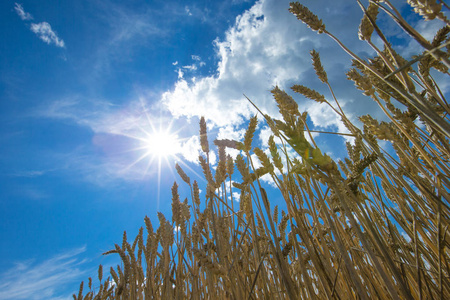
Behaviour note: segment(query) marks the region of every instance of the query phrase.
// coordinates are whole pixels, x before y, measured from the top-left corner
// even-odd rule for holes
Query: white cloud
[[[265,95],[270,87],[281,82],[286,78],[297,77],[298,70],[295,70],[295,75],[286,75],[290,73],[294,74],[293,69],[283,68],[280,60],[285,48],[281,47],[280,34],[272,21],[267,21],[270,17],[266,17],[266,5],[269,1],[260,1],[249,10],[237,18],[235,25],[227,31],[225,41],[216,41],[216,52],[219,58],[219,64],[215,75],[204,77],[196,80],[195,84],[191,84],[184,79],[180,79],[176,84],[174,89],[164,94],[162,99],[172,113],[176,116],[187,116],[202,115],[219,126],[224,126],[232,124],[238,125],[242,123],[244,119],[250,116],[250,107],[243,97],[244,92],[267,110],[273,111],[275,107],[272,103],[269,96]]]
[[[218,159],[217,158],[216,152],[215,152],[211,150],[210,149],[209,156],[209,161],[212,166],[214,166],[213,168],[215,169]]]
[[[184,71],[188,72],[192,72],[197,71],[199,67],[202,67],[206,65],[206,63],[202,61],[200,56],[195,55],[191,55],[191,59],[195,62],[189,65],[181,66],[181,68],[178,68],[177,71],[178,75],[178,79],[183,79],[184,77]],[[194,84],[196,82],[196,78],[192,76],[191,80]],[[175,66],[178,65],[178,62],[172,64]]]
[[[192,14],[189,7],[187,6],[185,6],[185,11],[188,16],[192,16]]]
[[[271,175],[269,173],[267,174],[266,174],[260,177],[260,181],[264,182],[268,184],[272,187],[274,188],[278,188],[278,187]]]
[[[232,198],[231,196],[228,196],[228,200],[232,201],[230,200],[233,198],[234,201],[239,202],[240,198],[240,195],[242,195],[238,192],[233,191],[232,194]]]
[[[22,20],[26,21],[27,20],[32,20],[33,18],[34,17],[30,14],[24,11],[23,6],[21,4],[15,3],[15,4],[14,8],[16,12]]]
[[[31,31],[35,33],[42,40],[48,44],[54,44],[58,47],[64,48],[65,44],[63,40],[59,38],[55,32],[52,29],[49,23],[45,22],[41,22],[39,23],[32,23],[30,27]],[[23,21],[28,21],[33,19],[33,16],[29,13],[24,11],[23,7],[20,3],[15,3],[14,9],[19,16]]]
[[[227,31],[223,40],[216,39],[215,44],[218,63],[215,74],[201,77],[196,75],[195,81],[191,81],[186,74],[180,76],[173,89],[163,94],[162,101],[175,117],[204,116],[216,126],[238,126],[256,112],[243,95],[247,95],[263,112],[279,117],[275,103],[269,91],[273,87],[277,85],[293,95],[299,105],[300,111],[305,110],[309,112],[313,125],[321,129],[346,132],[337,115],[329,109],[288,90],[292,84],[299,83],[318,90],[334,103],[328,88],[317,79],[311,64],[309,50],[316,49],[320,54],[332,86],[344,111],[356,121],[358,116],[368,113],[380,116],[378,106],[354,88],[353,83],[347,80],[345,75],[346,69],[350,68],[350,57],[333,41],[329,37],[313,32],[288,11],[290,1],[259,0],[249,10],[237,17],[233,26]],[[357,4],[342,0],[330,2],[325,7],[321,1],[307,3],[311,10],[323,19],[328,29],[339,37],[342,42],[365,58],[374,53],[366,44],[358,40],[357,30],[363,14]]]
[[[235,127],[231,125],[227,125],[219,128],[219,131],[217,135],[217,139],[221,140],[224,139],[229,139],[239,141],[244,137],[246,130],[247,129],[241,128],[235,128]]]
[[[343,133],[347,133],[349,132],[342,122],[340,122],[340,117],[328,106],[316,102],[312,102],[308,109],[309,115],[312,121],[315,125],[321,129],[327,128],[328,127],[335,126],[339,129],[336,131]],[[352,115],[348,114],[346,115],[349,117]],[[305,132],[305,136],[309,137]]]
[[[25,261],[16,263],[15,266],[0,274],[0,299],[8,300],[17,299],[43,300],[50,299],[61,299],[60,290],[65,284],[71,284],[85,273],[79,267],[85,261],[79,260],[79,255],[85,251],[85,247],[74,249],[62,254],[57,255],[39,263],[35,263],[32,261]],[[66,298],[71,297],[68,294]]]
[[[273,134],[271,130],[268,126],[264,126],[260,131],[259,135],[259,139],[261,144],[266,145],[268,144],[269,137]]]
[[[32,31],[37,34],[39,38],[48,44],[54,44],[58,47],[64,48],[65,44],[63,40],[59,38],[55,32],[52,29],[49,23],[45,22],[40,22],[42,23],[32,23],[31,26],[31,31]]]
[[[184,73],[182,71],[180,67],[177,71],[178,75],[178,79],[182,79],[184,77]]]
[[[192,65],[183,66],[182,68],[190,71],[194,71],[197,70],[197,66],[196,64],[192,64]]]
[[[193,136],[189,138],[189,139],[182,143],[181,149],[181,153],[184,159],[190,162],[192,162],[196,163],[198,160],[199,155],[200,151],[200,140],[198,136]]]

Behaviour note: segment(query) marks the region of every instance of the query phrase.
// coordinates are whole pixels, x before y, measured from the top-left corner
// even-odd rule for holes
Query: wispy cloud
[[[188,65],[181,67],[184,69],[188,70],[193,71],[197,70],[197,65],[193,64],[192,65]]]
[[[41,176],[47,173],[49,171],[47,170],[24,170],[22,171],[17,171],[11,174],[10,176],[15,177],[23,177],[32,178]]]
[[[33,19],[32,15],[24,11],[23,6],[21,4],[15,3],[15,7],[14,8],[16,12],[22,20],[31,20]]]
[[[118,179],[133,181],[145,180],[159,171],[155,166],[158,158],[144,157],[145,151],[142,147],[153,131],[160,128],[164,129],[172,127],[175,134],[179,127],[173,124],[174,120],[167,112],[162,116],[159,111],[160,107],[154,107],[149,104],[151,100],[149,95],[142,94],[136,99],[131,100],[126,104],[118,106],[105,101],[72,97],[64,98],[44,105],[34,113],[31,117],[58,119],[65,122],[69,121],[86,128],[93,132],[92,145],[101,151],[102,155],[97,156],[84,147],[78,148],[69,153],[58,155],[54,154],[57,162],[65,165],[56,167],[79,173],[81,176],[77,177],[102,186]],[[180,138],[178,142],[179,146],[174,158],[167,164],[172,169],[174,160],[181,159],[191,162],[196,162],[199,154],[199,137],[195,135],[188,138]],[[32,173],[20,173],[21,175],[35,175]]]
[[[0,274],[0,299],[8,300],[23,299],[37,300],[58,299],[69,298],[70,295],[60,295],[61,291],[65,285],[74,281],[81,277],[85,273],[80,267],[83,262],[78,256],[85,251],[85,246],[77,249],[73,249],[65,253],[54,256],[44,261],[37,263],[33,261],[25,261],[16,263],[14,267]]]
[[[51,25],[47,22],[42,22],[38,23],[31,23],[30,30],[36,34],[40,39],[48,44],[53,44],[58,47],[64,48],[65,44],[63,40],[59,38],[55,31],[51,27]],[[14,9],[19,16],[23,21],[28,21],[33,19],[33,17],[30,13],[26,12],[21,4],[15,3]]]
[[[185,11],[188,16],[192,16],[192,14],[189,7],[187,5],[185,8]]]
[[[151,10],[144,7],[142,9],[136,10],[129,5],[115,1],[106,0],[92,2],[96,9],[96,18],[100,21],[96,24],[105,24],[105,27],[94,28],[92,34],[98,35],[95,41],[88,41],[97,47],[92,54],[87,56],[85,63],[90,65],[86,68],[90,71],[86,74],[86,80],[94,85],[98,85],[100,80],[103,80],[116,71],[115,64],[120,62],[129,61],[130,58],[135,59],[135,51],[144,45],[147,50],[157,46],[160,42],[170,32],[170,26],[167,26],[167,17],[160,21],[160,11]]]
[[[59,38],[55,32],[52,29],[49,23],[45,22],[40,22],[42,23],[32,23],[31,26],[31,31],[38,35],[39,38],[48,44],[53,44],[57,46],[58,47],[64,48],[65,44],[63,40]]]
[[[39,201],[37,200],[47,199],[50,197],[49,193],[37,186],[22,184],[13,195],[30,200]]]
[[[179,79],[183,79],[184,77],[184,73],[187,72],[194,73],[200,68],[206,65],[207,64],[203,61],[202,60],[200,56],[196,55],[191,55],[191,59],[193,60],[193,63],[189,65],[182,66],[176,70]],[[174,66],[178,65],[178,61],[177,64],[173,64]],[[192,79],[195,80],[195,78]]]

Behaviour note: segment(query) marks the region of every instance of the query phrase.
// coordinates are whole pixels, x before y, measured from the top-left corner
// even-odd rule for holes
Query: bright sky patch
[[[180,144],[176,135],[166,132],[161,131],[159,132],[155,132],[151,134],[142,142],[144,150],[150,155],[154,155],[160,157],[168,157],[172,156],[176,154],[180,151]]]

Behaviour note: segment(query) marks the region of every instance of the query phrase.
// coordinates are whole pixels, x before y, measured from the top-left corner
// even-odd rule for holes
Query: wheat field
[[[104,272],[100,264],[98,272],[99,285],[93,286],[92,278],[73,295],[75,300],[88,299],[450,299],[450,184],[449,105],[433,74],[442,73],[447,77],[450,64],[449,21],[443,11],[449,7],[440,1],[408,0],[408,4],[425,20],[439,19],[443,24],[430,42],[415,30],[389,1],[374,0],[365,6],[358,0],[362,18],[359,28],[359,38],[367,43],[377,55],[369,59],[362,59],[333,35],[319,17],[298,2],[291,3],[289,9],[300,21],[319,34],[317,38],[331,38],[348,53],[352,67],[345,74],[363,94],[375,101],[389,120],[381,122],[369,115],[359,116],[360,127],[348,118],[334,95],[332,78],[328,77],[318,52],[312,49],[310,55],[317,78],[333,97],[329,100],[320,92],[299,84],[292,86],[292,92],[330,107],[339,115],[353,141],[347,143],[348,158],[337,162],[318,148],[307,125],[307,112],[299,112],[297,103],[287,92],[275,87],[271,91],[283,118],[278,120],[255,109],[258,114],[251,118],[243,141],[214,140],[219,159],[216,169],[210,165],[208,139],[205,119],[200,120],[200,138],[202,153],[199,160],[207,185],[202,198],[198,182],[192,179],[177,165],[180,183],[189,186],[191,193],[183,202],[176,182],[172,188],[172,220],[159,213],[159,227],[155,228],[148,217],[136,238],[129,240],[125,231],[122,241],[104,255],[120,255],[121,264]],[[389,42],[389,32],[383,32],[377,24],[378,12],[388,14],[402,30],[423,47],[423,52],[411,58],[403,58]],[[252,141],[258,122],[265,122],[273,132],[267,142],[268,151],[253,146]],[[266,193],[267,184],[261,177],[272,180],[285,203],[285,210],[275,206]],[[228,148],[239,149],[241,154],[234,159],[226,153]],[[236,190],[240,195],[239,204],[230,197]],[[376,35],[383,43],[383,48],[372,42]],[[384,144],[390,145],[393,151],[385,150]]]

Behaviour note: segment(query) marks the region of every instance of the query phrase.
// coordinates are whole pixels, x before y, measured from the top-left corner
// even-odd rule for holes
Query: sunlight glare
[[[174,134],[167,132],[160,131],[158,132],[154,132],[147,137],[144,142],[143,146],[148,155],[156,156],[160,158],[164,157],[168,157],[176,155],[180,150],[180,144],[178,140],[178,136]]]

